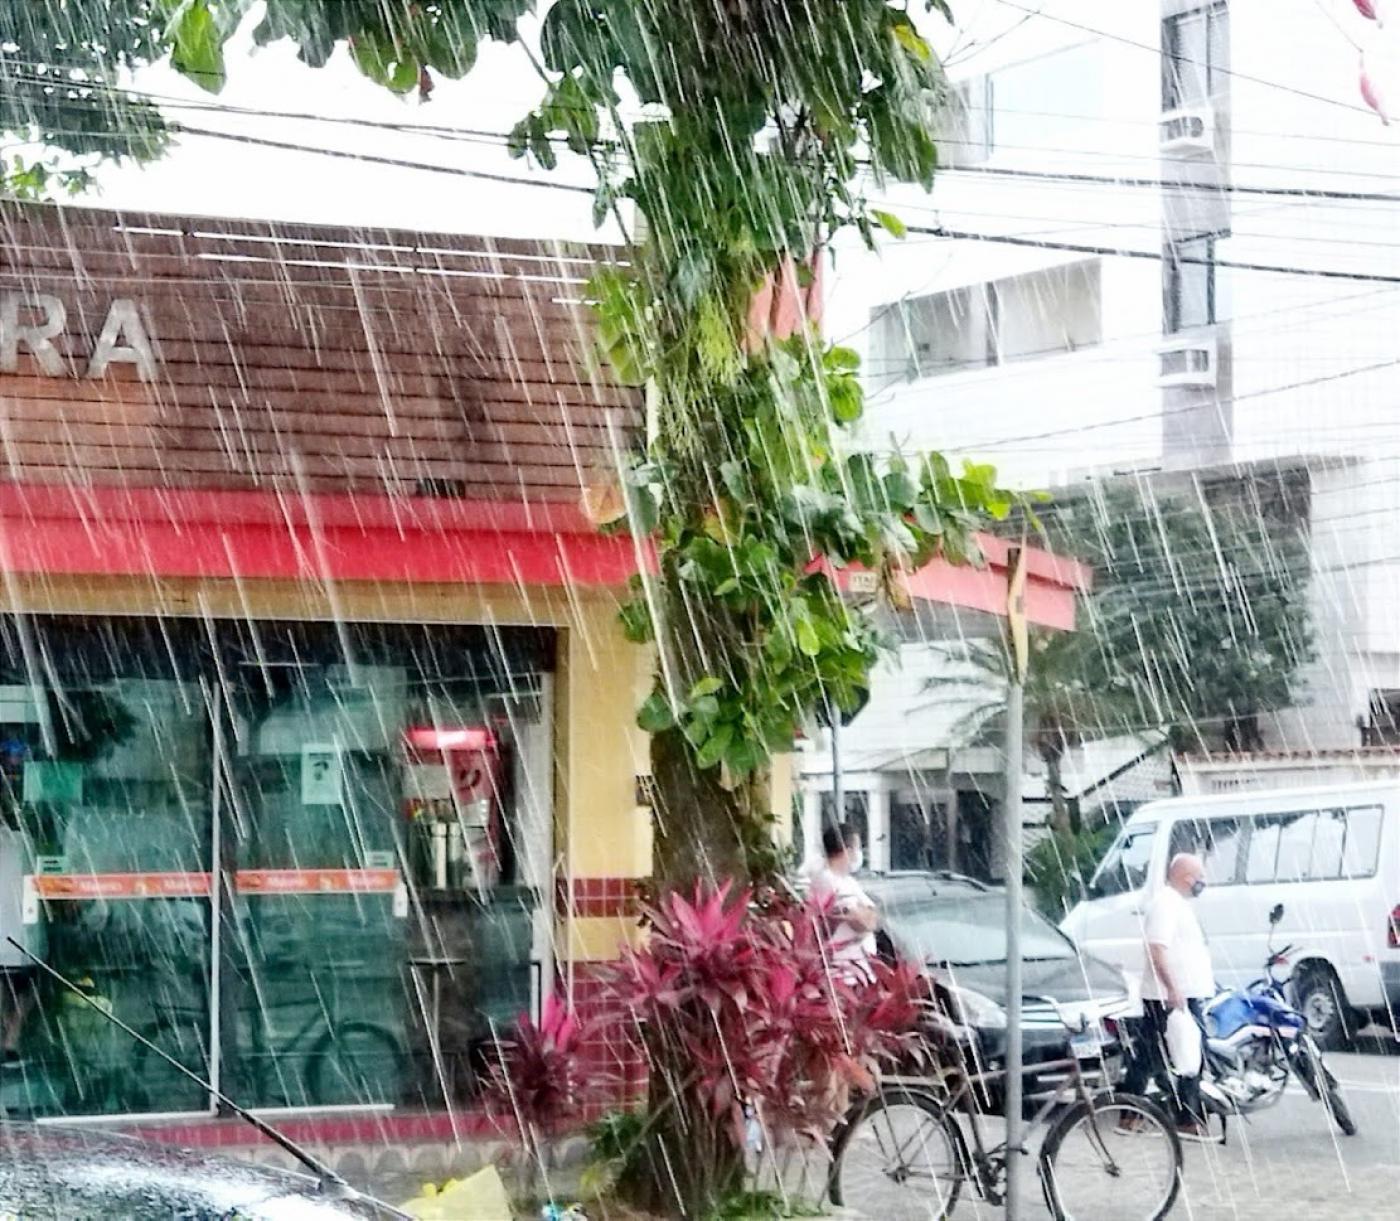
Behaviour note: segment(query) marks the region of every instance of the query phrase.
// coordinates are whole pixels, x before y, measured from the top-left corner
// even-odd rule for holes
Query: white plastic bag
[[[1166,1023],[1166,1041],[1168,1056],[1173,1073],[1179,1077],[1194,1077],[1200,1074],[1202,1062],[1202,1033],[1193,1015],[1185,1008],[1171,1010]]]

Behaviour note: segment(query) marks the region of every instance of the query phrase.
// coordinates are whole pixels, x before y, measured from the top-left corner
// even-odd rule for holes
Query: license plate
[[[1099,1057],[1104,1046],[1104,1040],[1098,1032],[1074,1033],[1070,1039],[1070,1047],[1072,1055],[1077,1059],[1094,1059]]]

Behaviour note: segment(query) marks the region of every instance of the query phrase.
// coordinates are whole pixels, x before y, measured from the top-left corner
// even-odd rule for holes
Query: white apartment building
[[[862,351],[870,396],[862,444],[994,461],[1008,484],[1054,489],[1108,477],[1207,471],[1301,485],[1311,544],[1316,653],[1303,704],[1262,726],[1272,752],[1343,751],[1400,738],[1400,330],[1400,136],[1363,103],[1358,86],[1358,49],[1374,32],[1348,0],[1036,0],[959,4],[960,29],[931,33],[944,57],[957,102],[944,139],[944,167],[932,194],[871,184],[870,192],[912,229],[876,255],[841,247],[828,295],[827,332]],[[859,718],[843,735],[853,757],[863,751]],[[816,752],[807,766],[812,788],[829,787]],[[922,645],[905,645],[905,665],[924,666]]]

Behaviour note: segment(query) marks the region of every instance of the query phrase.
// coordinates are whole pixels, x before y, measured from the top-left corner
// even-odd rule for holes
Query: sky
[[[484,234],[507,237],[554,237],[570,240],[618,240],[615,230],[593,228],[590,196],[533,184],[518,186],[187,135],[160,162],[105,168],[99,174],[100,191],[79,201],[100,207]],[[592,185],[591,166],[561,150],[560,169],[548,174],[509,157],[500,140],[434,136],[378,129],[353,123],[291,119],[188,106],[303,113],[384,124],[422,124],[504,134],[538,101],[543,88],[521,49],[483,42],[477,64],[462,82],[439,79],[430,101],[396,97],[363,77],[342,47],[324,68],[313,70],[300,63],[290,41],[254,48],[249,19],[227,50],[228,82],[218,95],[209,94],[164,64],[145,69],[132,80],[133,88],[173,101],[166,115],[184,124],[251,137],[476,170],[545,182]]]

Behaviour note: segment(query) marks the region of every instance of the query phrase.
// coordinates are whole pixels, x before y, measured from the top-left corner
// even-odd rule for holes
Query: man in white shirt
[[[1170,861],[1166,883],[1147,903],[1143,927],[1148,960],[1142,986],[1143,1010],[1142,1028],[1121,1087],[1126,1093],[1142,1093],[1150,1077],[1155,1077],[1168,1097],[1175,1096],[1178,1131],[1184,1139],[1210,1139],[1199,1106],[1199,1077],[1173,1076],[1168,1070],[1170,1061],[1166,1049],[1167,1018],[1175,1010],[1188,1010],[1199,1024],[1202,1000],[1214,994],[1214,979],[1209,950],[1191,903],[1205,888],[1203,863],[1198,856],[1181,852]]]
[[[876,954],[875,930],[879,922],[878,909],[852,874],[861,868],[862,856],[859,835],[848,824],[840,827],[828,825],[823,830],[823,846],[826,862],[811,878],[810,895],[818,901],[831,900],[830,914],[834,930],[831,941],[833,962],[839,966],[849,966],[852,974],[861,978],[870,978],[868,963]]]

